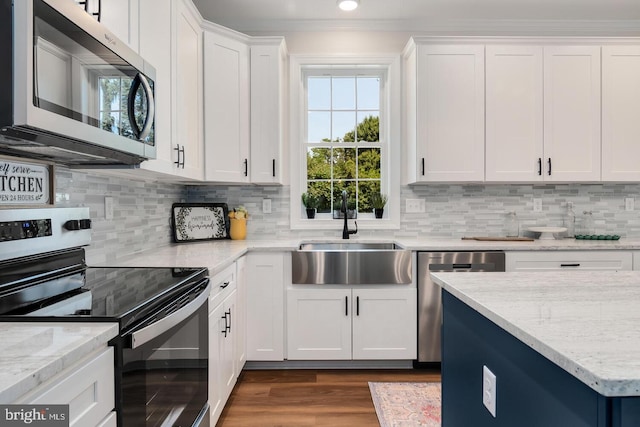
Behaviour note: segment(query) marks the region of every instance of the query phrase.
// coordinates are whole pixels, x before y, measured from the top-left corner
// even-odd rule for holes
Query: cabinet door
[[[204,31],[204,64],[205,80],[204,84],[205,148],[205,180],[212,181],[242,183],[249,182],[248,170],[249,146],[249,50],[246,44],[209,31]]]
[[[544,125],[545,181],[600,181],[600,127],[601,123],[600,80],[600,46],[552,46],[544,48]]]
[[[562,270],[566,271],[581,270],[604,270],[629,271],[633,269],[633,257],[631,252],[623,251],[555,251],[551,252],[543,251],[529,252],[507,252],[505,256],[505,271],[558,271]]]
[[[236,347],[235,320],[236,314],[236,289],[223,301],[223,311],[221,319],[221,326],[220,331],[226,330],[226,333],[219,333],[220,345],[220,384],[222,388],[222,400],[226,402],[236,382],[237,377],[235,357]]]
[[[129,45],[133,50],[137,52],[139,48],[138,28],[139,20],[138,12],[139,2],[144,0],[106,0],[101,2],[101,22],[121,40]],[[97,8],[96,1],[89,0],[91,9],[93,2],[93,7]]]
[[[445,46],[430,46],[422,45],[418,47],[417,70],[417,154],[418,181],[484,181],[484,46],[473,45]]]
[[[352,313],[351,290],[333,289],[314,289],[310,290],[290,289],[287,293],[287,339],[288,349],[287,356],[289,360],[350,360],[352,356],[351,351],[351,319]]]
[[[246,342],[247,348],[247,361],[279,361],[284,360],[284,291],[285,287],[284,264],[285,253],[265,253],[255,252],[247,254],[246,261],[247,315],[247,322],[246,326],[247,334]]]
[[[640,46],[603,46],[602,52],[602,179],[614,181],[640,181],[640,164],[638,160],[640,156],[640,118]]]
[[[234,330],[236,346],[236,351],[235,356],[236,366],[235,371],[238,376],[242,370],[246,361],[246,297],[246,258],[242,257],[236,261],[237,272],[236,275],[236,307],[234,319]]]
[[[210,413],[211,425],[215,426],[218,419],[222,411],[226,400],[223,397],[223,390],[221,383],[223,378],[221,354],[224,341],[224,332],[225,328],[224,317],[224,308],[222,302],[213,309],[210,309],[209,318],[209,354],[208,377],[208,399],[210,407]]]
[[[486,181],[542,181],[543,137],[543,48],[539,46],[522,46],[514,45],[494,46],[488,45],[486,49]]]
[[[281,153],[283,145],[285,126],[284,122],[285,116],[284,106],[285,102],[285,66],[286,56],[282,39],[278,39],[276,43],[269,45],[251,45],[251,159],[250,164],[251,182],[256,183],[271,184],[283,182],[283,157]]]
[[[172,63],[174,68],[173,73],[173,101],[174,115],[173,127],[174,134],[173,143],[179,145],[183,150],[175,151],[176,161],[180,162],[176,174],[189,178],[198,179],[203,179],[202,136],[202,39],[200,25],[190,8],[195,7],[186,0],[173,1],[174,13]]]
[[[353,360],[370,359],[385,360],[398,359],[415,359],[417,355],[417,299],[416,288],[411,289],[353,290]]]

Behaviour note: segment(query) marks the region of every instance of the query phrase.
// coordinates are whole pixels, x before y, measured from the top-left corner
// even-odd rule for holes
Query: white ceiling
[[[502,21],[517,22],[556,22],[578,23],[592,22],[624,25],[638,28],[640,21],[640,0],[362,0],[359,8],[351,12],[340,11],[336,6],[336,0],[193,0],[205,19],[240,31],[297,30],[308,29],[315,30],[339,28],[379,30],[414,31],[428,30],[431,25],[441,26],[448,22],[498,22]]]

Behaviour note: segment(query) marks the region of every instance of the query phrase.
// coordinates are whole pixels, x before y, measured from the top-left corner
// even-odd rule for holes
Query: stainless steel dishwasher
[[[505,253],[500,251],[492,251],[490,252],[418,252],[418,357],[416,367],[441,362],[441,335],[442,317],[441,288],[431,281],[429,272],[505,272]]]

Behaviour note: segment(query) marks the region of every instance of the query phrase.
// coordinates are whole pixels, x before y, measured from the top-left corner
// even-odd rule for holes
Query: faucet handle
[[[355,230],[349,230],[348,233],[351,234],[356,234],[358,231],[357,221],[354,221],[355,226]]]

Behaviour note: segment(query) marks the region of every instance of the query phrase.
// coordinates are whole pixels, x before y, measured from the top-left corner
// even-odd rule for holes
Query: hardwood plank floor
[[[440,370],[257,370],[242,372],[217,424],[218,427],[303,427],[307,426],[360,427],[379,426],[368,386],[368,381],[379,382],[396,381],[403,382],[440,381]]]

